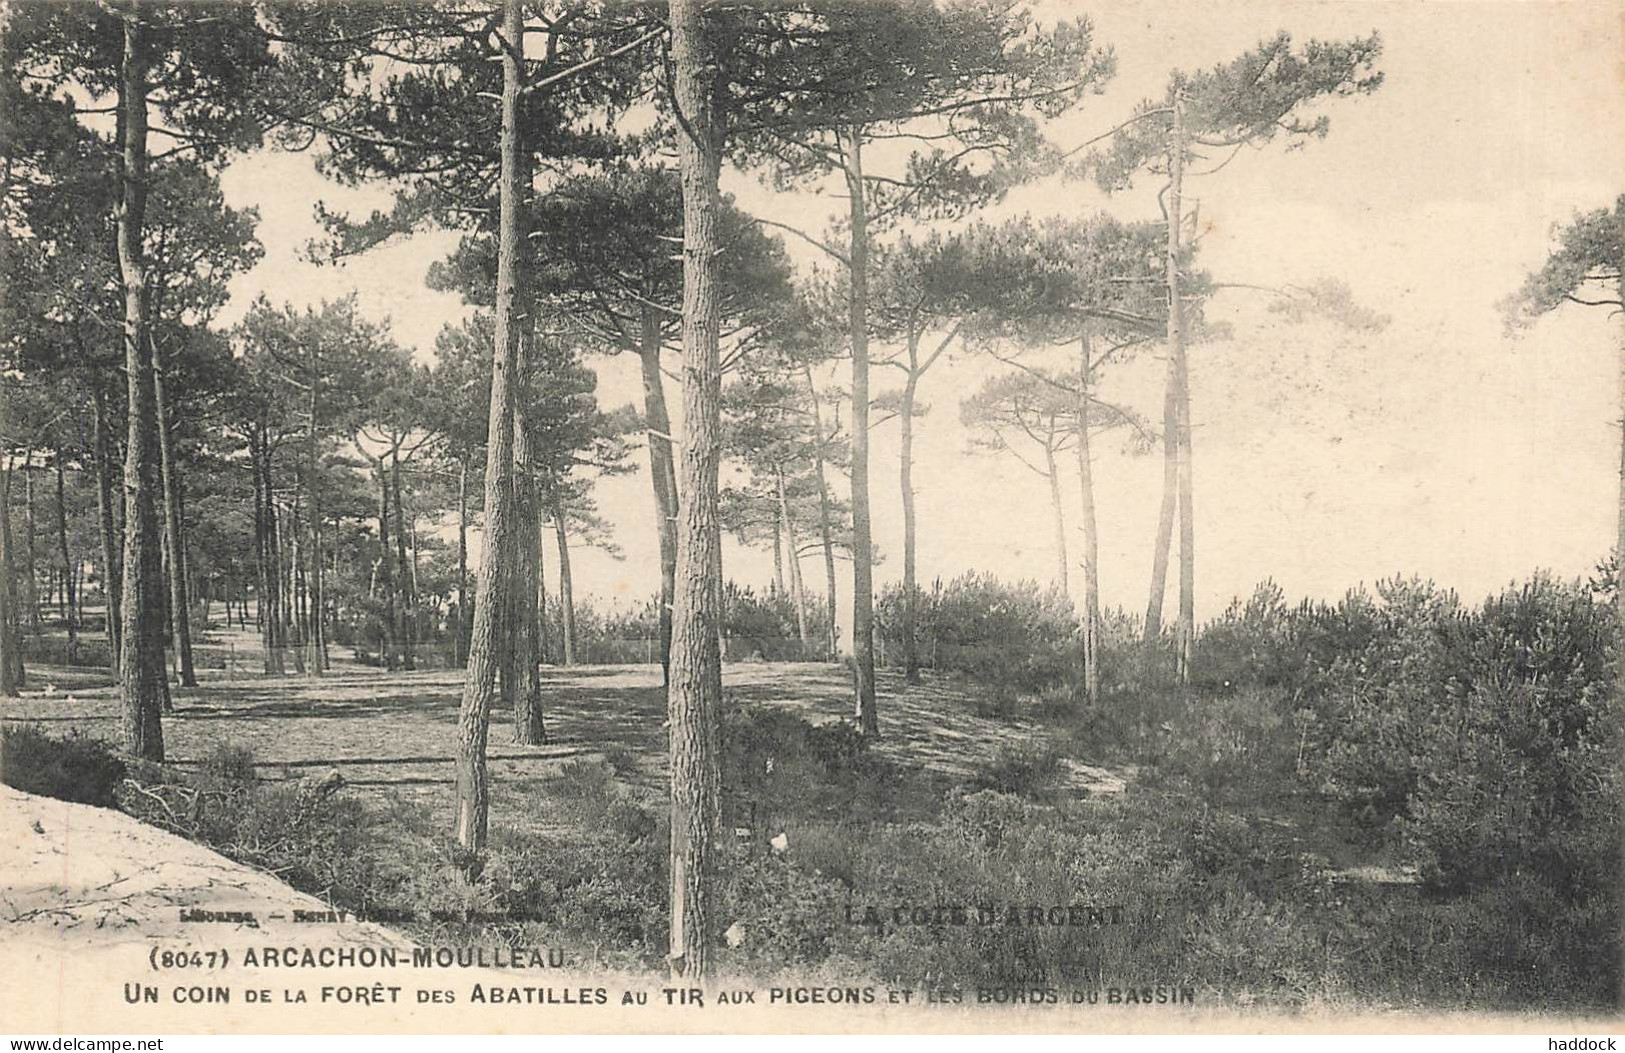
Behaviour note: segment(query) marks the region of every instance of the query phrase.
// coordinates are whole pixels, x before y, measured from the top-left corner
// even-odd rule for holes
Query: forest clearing
[[[454,753],[460,670],[383,674],[373,668],[339,660],[323,679],[204,673],[197,688],[177,691],[169,765],[193,771],[211,751],[224,744],[253,751],[256,779],[297,780],[314,771],[338,771],[347,786],[369,793],[419,799],[431,808],[443,805]],[[515,792],[494,803],[493,818],[500,825],[531,827],[549,818],[527,804],[568,758],[602,763],[609,754],[621,761],[617,776],[654,800],[664,786],[664,700],[657,666],[550,667],[543,672],[550,731],[547,745],[521,746],[495,736],[489,751],[493,772]],[[891,758],[906,758],[936,774],[970,778],[985,758],[1030,739],[1036,725],[977,716],[967,687],[933,683],[896,692],[898,701],[879,751]],[[724,684],[732,701],[741,706],[771,706],[818,724],[838,721],[847,715],[849,684],[843,669],[826,663],[751,663],[727,665]],[[116,687],[105,678],[68,667],[41,666],[34,674],[42,689],[0,704],[0,718],[42,724],[58,735],[76,731],[113,738],[119,717]],[[1122,781],[1110,772],[1093,769],[1077,772],[1072,783],[1078,794],[1118,790]],[[245,633],[222,633],[207,638],[219,647],[231,643],[237,660],[259,664],[257,641]],[[499,708],[492,718],[500,727],[513,717]]]

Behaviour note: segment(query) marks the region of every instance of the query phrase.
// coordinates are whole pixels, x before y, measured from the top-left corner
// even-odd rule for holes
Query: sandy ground
[[[85,1030],[86,1015],[98,1021],[131,1018],[120,1030],[150,1030],[135,1024],[150,1011],[192,1009],[174,999],[176,988],[209,990],[228,974],[239,1003],[248,986],[275,987],[266,971],[236,968],[246,947],[290,946],[411,949],[410,940],[371,923],[312,924],[293,921],[295,911],[324,912],[328,905],[265,874],[116,811],[40,797],[0,785],[0,932],[0,1001],[7,1030],[66,1033]],[[186,921],[186,911],[251,914],[255,923]],[[157,988],[162,1001],[155,1005],[128,1005],[126,985]]]

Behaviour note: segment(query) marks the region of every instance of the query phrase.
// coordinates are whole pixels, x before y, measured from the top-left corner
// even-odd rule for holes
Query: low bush
[[[853,726],[843,721],[815,725],[791,713],[771,707],[743,707],[726,712],[722,730],[723,827],[748,830],[757,841],[776,835],[789,817],[832,820],[852,814],[879,817],[903,813],[919,802],[918,785],[925,780],[908,778],[897,766],[865,748],[867,744]]]
[[[965,675],[981,683],[1031,694],[1074,677],[1078,656],[1078,623],[1069,599],[1056,588],[1043,588],[1031,580],[1007,584],[990,575],[970,571],[945,583],[940,580],[916,592],[916,649],[922,666]],[[900,586],[892,585],[876,599],[877,629],[888,664],[902,665],[905,653],[902,630],[905,595]]]
[[[822,596],[807,590],[799,620],[794,602],[790,594],[774,589],[761,592],[729,580],[724,587],[723,609],[724,613],[723,636],[727,645],[726,661],[806,661],[827,659],[827,643],[830,634],[828,608]],[[585,596],[574,601],[576,658],[589,664],[649,663],[659,660],[659,598],[652,597],[636,607],[604,607]],[[549,605],[545,614],[549,655],[562,652],[563,629],[557,605]],[[803,647],[799,631],[805,622],[809,644]]]
[[[251,749],[226,742],[216,745],[203,757],[198,766],[198,782],[200,786],[221,791],[239,791],[248,789],[256,781],[255,768],[255,755]]]
[[[654,968],[662,962],[667,934],[667,836],[663,818],[622,797],[607,805],[602,822],[557,835],[524,833],[510,829],[494,829],[486,865],[464,894],[476,903],[475,909],[528,919],[516,934],[533,943],[567,947],[592,964],[624,968]],[[477,932],[462,938],[477,939]]]
[[[634,751],[627,747],[620,745],[615,745],[604,750],[603,755],[604,763],[608,765],[617,777],[623,778],[636,772],[639,767],[638,756]]]
[[[295,887],[357,912],[388,912],[410,935],[450,943],[502,942],[570,947],[595,964],[622,967],[657,966],[665,933],[666,837],[662,817],[636,804],[615,781],[608,766],[594,761],[570,761],[548,784],[548,797],[567,826],[563,833],[522,833],[498,826],[492,830],[490,848],[478,867],[471,867],[421,805],[371,805],[347,793],[332,776],[282,783],[255,781],[251,752],[226,745],[211,753],[193,774],[145,764],[126,785],[122,803],[131,814],[211,847],[229,857],[272,872]],[[458,921],[472,912],[482,921]]]
[[[76,729],[63,738],[48,736],[35,725],[8,723],[0,727],[0,774],[5,784],[29,793],[103,807],[117,807],[120,784],[125,777],[126,766],[107,744]]]
[[[1053,795],[1060,783],[1064,770],[1061,752],[1053,743],[1039,742],[1005,746],[977,772],[971,784],[976,788],[1035,799],[1046,799]]]
[[[21,634],[23,656],[25,664],[34,664],[79,667],[107,668],[112,660],[108,642],[103,638],[81,635],[74,640],[71,648],[66,633],[53,632],[48,634]]]

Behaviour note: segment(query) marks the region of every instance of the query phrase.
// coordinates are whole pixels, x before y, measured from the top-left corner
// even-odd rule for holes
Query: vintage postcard
[[[1617,1032],[1621,1016],[1621,715],[1625,710],[1625,15],[1617,2],[1029,0],[10,0],[0,12],[0,1026],[15,1035],[1032,1032]]]

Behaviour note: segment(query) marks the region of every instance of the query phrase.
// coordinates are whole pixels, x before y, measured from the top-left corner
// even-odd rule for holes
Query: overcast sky
[[[1233,338],[1192,348],[1198,618],[1205,619],[1267,576],[1293,596],[1335,597],[1353,585],[1397,574],[1430,576],[1474,599],[1540,567],[1567,577],[1585,574],[1609,551],[1617,512],[1619,348],[1625,324],[1596,308],[1560,312],[1516,340],[1505,337],[1495,304],[1545,257],[1552,225],[1625,193],[1625,48],[1617,4],[1449,2],[1040,4],[1042,16],[1087,12],[1120,61],[1116,80],[1049,131],[1064,146],[1114,126],[1143,96],[1159,93],[1171,68],[1214,66],[1284,28],[1300,39],[1382,32],[1386,83],[1373,96],[1330,104],[1331,134],[1300,151],[1252,150],[1188,189],[1200,212],[1201,264],[1222,281],[1273,285],[1335,276],[1393,322],[1377,335],[1285,323],[1254,292],[1221,292],[1208,316],[1233,324]],[[234,284],[230,321],[261,291],[277,302],[312,303],[356,290],[365,315],[391,319],[396,339],[427,357],[440,326],[465,314],[457,299],[424,288],[426,267],[456,242],[453,234],[423,235],[333,268],[300,262],[297,251],[315,232],[313,202],[367,211],[388,201],[385,191],[345,189],[321,180],[307,156],[264,153],[234,162],[224,180],[229,201],[260,208],[266,260]],[[968,453],[957,404],[1003,364],[959,355],[927,376],[920,395],[932,408],[919,425],[915,468],[921,579],[975,569],[1048,580],[1055,561],[1046,483],[1013,460]],[[1161,484],[1160,456],[1134,456],[1110,438],[1095,450],[1104,602],[1143,609]],[[579,552],[574,564],[578,595],[641,600],[657,583],[650,486],[643,472],[603,483],[598,496],[626,559]],[[1108,200],[1088,185],[1053,183],[1024,188],[986,216],[1114,213],[1125,219],[1153,219],[1157,206],[1142,192]],[[871,472],[881,583],[900,575],[901,519],[895,424],[876,433]],[[813,228],[826,199],[776,196],[747,174],[730,173],[724,183],[751,212]],[[1109,380],[1112,394],[1159,417],[1161,364],[1150,357]],[[639,399],[634,360],[594,360],[605,407]],[[729,575],[761,584],[771,575],[771,557],[726,546]],[[1064,494],[1069,518],[1077,505],[1075,478]],[[822,582],[821,566],[807,562],[808,581]]]

